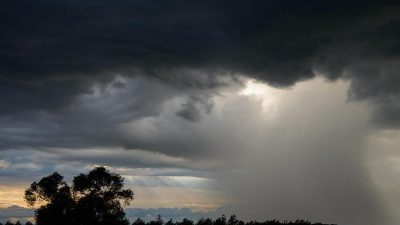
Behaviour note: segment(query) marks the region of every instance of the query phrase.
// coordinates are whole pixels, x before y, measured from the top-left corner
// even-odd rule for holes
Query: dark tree
[[[56,172],[51,175],[43,178],[38,182],[33,182],[29,188],[25,192],[25,199],[30,206],[34,206],[37,202],[41,203],[44,202],[48,204],[43,205],[36,210],[35,213],[36,225],[50,225],[54,224],[67,225],[75,224],[74,217],[74,213],[75,203],[72,197],[71,190],[67,183],[63,181],[63,176],[62,176]]]
[[[28,221],[24,224],[27,225],[33,225],[33,223],[29,221]]]
[[[227,222],[226,217],[227,216],[223,215],[222,216],[218,218],[214,221],[214,225],[227,225]]]
[[[184,225],[194,225],[193,221],[189,219],[185,218],[181,221],[181,223],[179,224]]]
[[[21,221],[18,221],[14,224],[17,225],[23,225],[19,222]]]
[[[163,225],[164,223],[164,222],[161,215],[158,215],[155,220],[149,222],[148,224],[151,225]]]
[[[166,222],[165,225],[176,225],[175,221],[174,223],[172,219],[172,218]]]
[[[56,224],[61,225],[128,225],[129,223],[122,208],[122,204],[129,204],[133,199],[133,192],[128,189],[123,189],[123,178],[117,174],[111,173],[103,167],[98,167],[86,174],[81,174],[73,179],[73,188],[69,187],[67,183],[63,181],[63,177],[59,173],[54,173],[47,177],[42,178],[38,183],[34,182],[25,192],[25,199],[31,207],[40,201],[46,203],[35,211],[36,225],[52,225]]]
[[[86,174],[81,174],[73,179],[73,185],[74,183],[73,189],[74,195],[78,197],[76,212],[77,212],[77,216],[82,224],[95,225],[128,225],[129,221],[125,217],[121,202],[127,205],[133,200],[133,192],[128,189],[123,189],[123,179],[120,175],[108,172],[104,167],[98,167]]]
[[[8,221],[4,224],[7,225],[14,225],[12,222]]]
[[[213,223],[212,219],[208,218],[207,219],[203,218],[202,217],[199,221],[198,219],[197,225],[212,225]]]
[[[145,225],[146,224],[144,220],[140,218],[138,218],[131,224],[134,225]]]
[[[239,221],[236,216],[237,215],[231,215],[231,216],[228,221],[228,225],[239,225]]]

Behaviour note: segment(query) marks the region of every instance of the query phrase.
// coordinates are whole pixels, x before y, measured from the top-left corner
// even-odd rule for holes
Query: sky
[[[26,218],[32,212],[23,201],[23,191],[33,182],[57,170],[70,182],[74,176],[98,166],[104,166],[124,177],[126,186],[134,190],[135,198],[129,215],[148,215],[162,212],[178,218],[204,215],[233,214],[244,220],[282,219],[288,220],[301,218],[316,222],[356,225],[392,225],[400,223],[400,47],[400,5],[391,1],[251,0],[210,1],[70,0],[21,0],[2,3],[0,14],[0,218]]]

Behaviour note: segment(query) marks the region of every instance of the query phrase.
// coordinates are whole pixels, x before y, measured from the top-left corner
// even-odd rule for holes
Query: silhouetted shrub
[[[193,221],[189,219],[185,218],[180,222],[180,225],[194,225]]]
[[[212,225],[213,223],[212,219],[208,218],[207,219],[203,218],[202,217],[199,221],[198,219],[197,225]]]
[[[223,215],[222,216],[216,219],[213,224],[216,225],[227,225],[226,217],[227,216]]]
[[[163,219],[162,219],[161,215],[158,215],[155,220],[151,221],[150,221],[148,225],[163,225],[164,223]]]
[[[145,221],[140,218],[138,218],[131,224],[134,225],[145,225],[146,224]]]
[[[175,221],[174,223],[172,219],[171,219],[169,220],[164,224],[167,225],[176,225]]]

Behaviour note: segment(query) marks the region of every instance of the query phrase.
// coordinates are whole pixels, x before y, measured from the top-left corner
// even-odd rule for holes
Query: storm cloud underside
[[[2,20],[0,41],[1,77],[2,114],[16,113],[25,110],[59,110],[69,105],[81,94],[89,92],[92,85],[108,83],[118,74],[129,76],[146,76],[182,88],[208,89],[220,85],[216,77],[222,73],[234,75],[241,74],[259,79],[279,87],[289,86],[300,80],[311,79],[319,72],[330,79],[344,78],[352,80],[351,99],[376,101],[378,105],[376,120],[382,124],[397,124],[398,101],[398,66],[399,48],[397,43],[400,19],[397,12],[398,4],[387,4],[370,1],[309,1],[305,2],[289,1],[253,1],[249,4],[238,1],[172,1],[167,3],[160,1],[126,1],[120,0],[112,3],[105,1],[43,1],[35,2],[25,1],[5,3],[1,11]]]

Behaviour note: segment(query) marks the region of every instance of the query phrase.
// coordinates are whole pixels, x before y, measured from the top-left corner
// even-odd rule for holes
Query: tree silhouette
[[[173,222],[172,218],[166,222],[165,225],[174,225],[177,224]]]
[[[239,221],[240,222],[237,218],[236,215],[231,215],[231,216],[228,221],[228,225],[239,225]]]
[[[186,218],[184,218],[181,222],[180,224],[183,225],[194,225],[194,222],[193,221]]]
[[[146,224],[144,220],[140,218],[138,218],[131,224],[134,225],[145,225]]]
[[[123,178],[117,174],[111,173],[103,167],[96,167],[87,174],[80,174],[74,178],[72,188],[64,181],[62,176],[56,172],[49,176],[43,178],[38,182],[33,182],[30,187],[25,192],[25,199],[31,207],[38,203],[47,203],[40,207],[35,211],[36,225],[52,225],[56,224],[61,225],[128,225],[129,221],[125,218],[125,214],[122,208],[122,204],[128,205],[133,199],[133,192],[128,189],[123,189]]]
[[[43,202],[48,203],[39,207],[35,212],[36,225],[46,225],[57,224],[64,225],[75,224],[74,217],[74,213],[75,203],[71,193],[71,189],[66,182],[63,181],[63,176],[62,176],[56,172],[43,178],[38,182],[33,182],[29,188],[25,192],[25,199],[30,206],[34,206],[37,202],[41,203]]]
[[[73,189],[74,195],[78,197],[76,212],[80,222],[83,224],[98,225],[128,225],[129,221],[125,218],[125,214],[122,208],[121,201],[125,204],[129,204],[129,202],[133,200],[133,192],[128,189],[123,189],[123,179],[119,174],[110,173],[103,167],[98,167],[86,174],[81,174],[73,179],[73,185],[74,183]]]
[[[164,222],[161,215],[157,215],[157,218],[156,216],[155,220],[150,221],[149,224],[150,225],[163,225],[164,223]]]
[[[206,218],[200,218],[202,219],[198,220],[197,225],[211,225],[213,224],[213,220],[209,218],[205,219]]]
[[[226,217],[227,216],[223,215],[222,216],[216,219],[214,223],[214,225],[227,225],[227,222]]]

